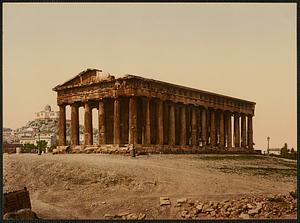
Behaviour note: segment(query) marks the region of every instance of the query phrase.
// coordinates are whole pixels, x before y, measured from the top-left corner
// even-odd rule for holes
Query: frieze
[[[58,104],[67,103],[71,103],[75,101],[86,100],[95,100],[99,98],[122,96],[134,96],[157,97],[164,100],[169,99],[177,103],[192,103],[198,106],[211,106],[220,109],[231,110],[237,112],[241,111],[247,114],[254,114],[255,103],[244,100],[202,91],[196,89],[192,89],[168,83],[152,80],[130,75],[130,76],[109,81],[105,81],[70,87],[60,89],[59,87],[54,90],[58,92]]]

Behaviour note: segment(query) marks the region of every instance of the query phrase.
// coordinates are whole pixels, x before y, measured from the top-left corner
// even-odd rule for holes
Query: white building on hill
[[[280,155],[281,153],[281,149],[279,148],[270,148],[268,152],[270,154]]]
[[[51,107],[50,105],[46,105],[43,111],[41,111],[34,114],[36,114],[35,119],[36,120],[43,120],[54,119],[58,119],[59,115],[59,112],[57,111],[51,111]]]

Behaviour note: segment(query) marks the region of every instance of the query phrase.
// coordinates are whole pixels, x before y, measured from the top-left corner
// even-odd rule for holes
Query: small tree
[[[297,154],[294,149],[293,147],[291,150],[291,154],[290,155],[291,159],[297,159]]]
[[[42,141],[37,141],[37,147],[40,151],[44,151],[44,153],[47,146],[47,142],[44,140],[40,140]]]
[[[283,147],[281,149],[280,153],[281,157],[286,158],[288,157],[288,152],[287,143],[285,143]]]

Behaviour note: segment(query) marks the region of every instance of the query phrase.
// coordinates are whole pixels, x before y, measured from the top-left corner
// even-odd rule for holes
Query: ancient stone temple
[[[80,73],[69,81],[57,86],[53,90],[57,92],[57,101],[59,108],[59,146],[66,146],[66,107],[71,106],[71,148],[79,145],[79,107],[84,107],[84,146],[96,145],[100,148],[109,144],[118,147],[125,147],[133,144],[137,150],[155,152],[197,152],[201,153],[216,152],[253,152],[253,119],[255,106],[254,102],[244,100],[164,82],[132,75],[128,75],[117,79],[109,74],[95,69],[89,69]],[[92,109],[98,109],[98,126],[93,126],[99,130],[98,142],[93,142]]]

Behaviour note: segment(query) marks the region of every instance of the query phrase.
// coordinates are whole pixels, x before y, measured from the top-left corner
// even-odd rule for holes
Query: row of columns
[[[233,131],[234,147],[253,148],[253,137],[252,116],[243,114],[234,113],[227,111],[215,110],[211,108],[198,107],[192,106],[191,123],[191,146],[218,146],[230,148],[233,147],[232,142],[232,124],[231,117],[234,116],[234,126]],[[136,97],[129,97],[128,132],[128,144],[137,144],[137,106]],[[93,145],[92,112],[92,108],[89,102],[84,103],[84,145]],[[79,107],[76,103],[71,105],[71,145],[79,145]],[[164,114],[163,116],[164,102],[161,100],[157,100],[157,144],[164,145]],[[114,99],[113,144],[120,144],[120,98]],[[186,113],[187,105],[180,105],[179,144],[183,146],[187,145],[187,120]],[[175,119],[175,103],[170,103],[168,118],[168,145],[175,145],[176,138]],[[104,101],[99,101],[98,116],[99,144],[106,144],[106,133]],[[147,145],[151,144],[151,127],[150,98],[145,99],[145,133],[142,138],[142,144]],[[66,109],[65,105],[60,105],[59,136],[59,145],[66,145]],[[200,123],[197,122],[197,112],[201,112],[200,119]],[[210,113],[210,123],[208,123],[208,113]],[[217,113],[219,118],[217,120]]]

